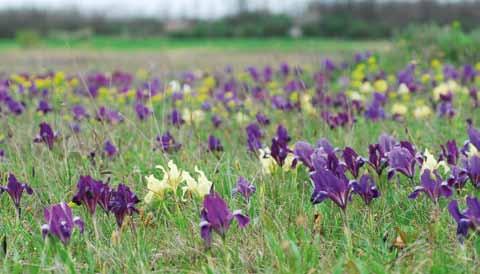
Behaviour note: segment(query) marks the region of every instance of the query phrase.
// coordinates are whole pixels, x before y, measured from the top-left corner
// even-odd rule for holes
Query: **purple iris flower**
[[[398,142],[394,137],[384,133],[383,133],[379,136],[378,143],[379,145],[383,152],[383,153],[387,153],[391,151],[398,143]]]
[[[369,145],[369,157],[367,163],[373,168],[374,168],[377,174],[381,175],[383,171],[388,165],[388,158],[387,154],[398,144],[397,140],[393,137],[384,133],[379,136],[378,143]]]
[[[327,59],[323,60],[322,64],[322,68],[327,72],[331,72],[335,70],[337,68],[335,64],[332,59],[326,58]]]
[[[261,148],[262,147],[262,143],[261,139],[263,138],[263,135],[260,128],[257,123],[251,123],[253,124],[249,124],[246,128],[247,138],[248,147],[250,151],[254,152]]]
[[[470,87],[469,91],[469,95],[473,103],[474,108],[478,108],[479,106],[479,102],[478,89],[475,87]]]
[[[322,138],[318,140],[316,144],[316,147],[322,150],[324,153],[329,154],[335,153],[335,149],[331,144],[326,138]]]
[[[298,141],[295,145],[294,150],[293,152],[297,160],[298,160],[312,171],[314,170],[314,164],[313,166],[312,156],[314,152],[314,148],[307,142],[303,141]]]
[[[280,72],[283,77],[287,77],[288,76],[290,72],[290,68],[288,63],[285,62],[280,65]]]
[[[272,138],[272,143],[270,149],[272,158],[274,158],[278,165],[282,167],[285,162],[285,160],[288,155],[291,151],[288,147],[287,144],[280,141],[276,138],[274,138],[273,140]]]
[[[182,145],[181,144],[176,142],[172,135],[167,131],[166,133],[160,136],[160,135],[156,137],[157,144],[162,151],[167,153],[174,152],[180,149]]]
[[[116,190],[111,191],[111,197],[109,203],[109,208],[111,212],[115,215],[118,227],[122,227],[123,221],[126,215],[133,215],[133,213],[138,213],[138,211],[135,207],[136,204],[140,202],[137,196],[131,191],[129,187],[123,184],[119,184]]]
[[[380,145],[381,144],[372,144],[370,145],[369,146],[369,157],[367,163],[375,170],[378,175],[381,175],[383,171],[387,166],[388,164],[388,160],[387,156],[384,152]]]
[[[445,160],[449,165],[457,165],[457,164],[459,157],[459,150],[458,148],[455,140],[448,140],[445,145],[441,145],[442,152],[439,161]]]
[[[110,158],[112,158],[117,155],[118,151],[118,150],[115,146],[111,141],[107,140],[104,144],[104,151],[105,155],[106,155]]]
[[[208,150],[211,152],[219,151],[223,151],[223,147],[219,139],[212,135],[209,135],[208,140]]]
[[[454,117],[456,114],[455,108],[454,110],[453,105],[452,99],[453,101],[453,94],[451,93],[446,94],[448,95],[440,95],[441,100],[437,107],[437,113],[439,117],[443,117],[450,118]]]
[[[57,134],[53,131],[51,127],[48,123],[43,122],[39,124],[40,130],[40,131],[36,138],[33,140],[37,143],[42,142],[46,144],[50,150],[53,148],[54,143],[57,138]]]
[[[390,168],[388,177],[391,178],[395,172],[399,172],[411,179],[412,179],[415,174],[415,168],[418,158],[416,154],[416,151],[412,144],[406,141],[402,141],[400,145],[395,147],[388,154],[388,161]]]
[[[469,179],[468,173],[464,168],[456,166],[451,166],[451,170],[450,175],[448,179],[448,182],[449,186],[452,186],[457,189],[462,189],[465,185],[466,183]]]
[[[249,67],[246,69],[247,71],[250,75],[252,79],[256,82],[258,82],[260,79],[260,74],[257,69],[258,68],[253,67]]]
[[[105,195],[109,193],[110,191],[108,184],[105,184],[101,181],[93,179],[91,176],[81,176],[77,184],[77,192],[74,196],[72,200],[75,204],[80,205],[84,205],[92,216],[95,214],[97,204],[101,204],[101,205],[104,210],[108,209],[104,203],[106,201],[101,201],[102,198],[105,198]]]
[[[424,192],[435,204],[438,203],[439,198],[443,196],[447,198],[452,195],[452,190],[446,181],[443,181],[440,175],[436,172],[432,172],[428,169],[425,169],[421,176],[421,185],[416,187],[412,193],[408,197],[411,199],[416,199],[421,192]]]
[[[400,71],[397,75],[397,80],[399,85],[403,83],[404,84],[408,87],[409,91],[414,92],[418,89],[418,84],[416,80],[415,74],[416,66],[415,64],[409,64],[405,69]]]
[[[467,120],[468,125],[468,129],[467,131],[469,138],[470,143],[474,145],[479,151],[480,149],[480,130],[479,130],[474,127],[473,126],[471,119]]]
[[[477,74],[474,66],[470,64],[466,64],[463,66],[462,75],[462,81],[465,83],[472,82],[474,81]]]
[[[250,221],[249,217],[242,214],[240,210],[236,210],[233,212],[231,212],[226,203],[220,196],[219,194],[214,192],[209,194],[205,196],[203,203],[203,208],[201,212],[200,233],[202,238],[205,242],[207,246],[210,246],[212,238],[212,231],[216,232],[223,238],[225,238],[225,235],[235,217],[238,223],[241,228],[245,227]]]
[[[12,114],[18,115],[22,114],[25,109],[25,107],[23,103],[16,101],[13,99],[9,97],[8,96],[5,100],[5,102],[9,110]]]
[[[355,150],[350,147],[346,147],[343,151],[343,158],[346,166],[354,178],[357,178],[359,174],[360,169],[364,164],[365,162],[362,157],[357,154]]]
[[[454,66],[449,64],[445,64],[443,68],[443,72],[444,76],[448,81],[448,79],[452,79],[457,80],[455,79],[459,78],[459,73]]]
[[[269,66],[265,66],[263,72],[263,80],[268,83],[269,82],[272,80],[273,73],[273,69]]]
[[[70,122],[69,126],[73,133],[77,134],[80,133],[81,129],[81,127],[79,123],[75,122],[71,123]]]
[[[329,125],[331,129],[335,129],[335,128],[344,126],[350,123],[354,122],[351,118],[349,114],[346,112],[340,112],[335,114],[328,111],[323,111],[321,114],[322,119]]]
[[[457,237],[462,244],[464,239],[468,234],[468,230],[471,229],[477,231],[480,227],[480,201],[475,197],[471,196],[466,198],[467,208],[461,213],[459,209],[457,200],[453,200],[449,203],[448,208],[449,212],[457,223]]]
[[[385,118],[385,112],[380,99],[376,96],[375,95],[372,101],[367,107],[365,111],[365,117],[373,121],[377,121]]]
[[[89,115],[86,110],[82,105],[74,105],[73,107],[72,105],[71,111],[73,115],[73,118],[77,121],[79,121],[85,118],[88,118],[89,116]]]
[[[466,173],[474,186],[478,188],[480,188],[480,157],[476,155],[472,156],[468,159],[466,159],[465,164],[465,169]]]
[[[182,117],[180,111],[176,110],[178,109],[173,109],[171,113],[168,116],[168,118],[171,124],[178,127],[185,123],[185,121]]]
[[[152,112],[148,107],[141,103],[136,103],[135,106],[135,111],[137,115],[138,118],[142,121],[148,118],[152,113]]]
[[[361,176],[359,181],[356,181],[352,182],[352,191],[360,196],[363,200],[366,205],[369,205],[374,198],[378,198],[380,196],[380,192],[371,176],[365,174]]]
[[[37,109],[37,111],[44,113],[42,114],[47,114],[47,113],[52,111],[53,109],[49,103],[45,100],[40,100]]]
[[[276,95],[271,97],[271,101],[273,108],[283,110],[291,110],[293,106],[292,105],[289,101],[282,96],[278,95]]]
[[[259,124],[262,125],[268,125],[270,124],[270,120],[269,119],[266,115],[260,112],[259,111],[256,115],[256,119]]]
[[[247,201],[256,190],[256,187],[244,178],[245,177],[240,176],[237,181],[235,188],[233,188],[232,192],[235,196],[235,194],[239,194],[243,196]]]
[[[7,192],[11,198],[14,204],[18,217],[20,217],[21,213],[20,203],[24,190],[27,194],[31,195],[33,194],[33,190],[28,184],[18,181],[16,177],[12,174],[9,174],[8,179],[8,184],[5,186],[0,186],[0,194],[4,192]]]
[[[42,233],[44,238],[49,234],[57,237],[61,240],[63,244],[67,245],[71,237],[74,226],[78,227],[82,234],[84,230],[84,224],[82,220],[78,217],[74,217],[71,208],[65,203],[63,202],[59,204],[52,205],[44,210],[44,216],[46,223],[42,225]]]
[[[279,125],[277,128],[276,136],[275,138],[278,142],[286,144],[291,140],[291,137],[289,135],[287,130],[283,125]]]
[[[272,143],[270,148],[272,159],[273,157],[279,166],[283,166],[285,160],[288,155],[288,153],[292,152],[288,147],[288,143],[291,139],[286,128],[281,125],[280,124],[277,128],[277,132],[276,136],[272,139]]]
[[[212,104],[210,102],[206,101],[204,101],[201,105],[201,109],[205,111],[210,111],[212,108]]]
[[[115,125],[124,121],[124,119],[121,113],[115,110],[107,109],[106,107],[102,106],[98,109],[96,116],[97,121],[105,121],[113,125]]]
[[[213,124],[215,128],[217,128],[221,125],[222,121],[222,119],[217,115],[213,115],[211,119],[212,123]]]
[[[345,212],[349,199],[350,201],[352,187],[353,187],[346,176],[342,174],[338,174],[339,176],[333,172],[324,168],[320,168],[315,170],[310,176],[314,186],[314,190],[311,197],[311,201],[314,205],[322,202],[327,198],[331,200],[341,208]]]
[[[310,171],[322,169],[327,169],[331,171],[336,174],[339,173],[344,173],[345,169],[343,165],[340,165],[338,158],[335,153],[336,149],[333,148],[330,143],[325,139],[323,138],[317,141],[316,147],[313,149],[313,153],[308,157],[310,153],[310,147],[306,144],[300,144],[296,148],[297,150],[296,159],[302,161],[305,165],[309,166]]]

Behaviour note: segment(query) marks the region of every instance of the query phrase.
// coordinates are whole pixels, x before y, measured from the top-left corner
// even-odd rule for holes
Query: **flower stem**
[[[96,214],[93,214],[92,217],[92,221],[94,229],[95,237],[96,241],[98,242],[100,237],[99,236],[98,226],[97,225]]]
[[[344,233],[346,238],[346,246],[347,256],[350,258],[354,257],[353,256],[353,251],[352,234],[348,224],[348,216],[346,210],[342,210],[343,214]]]
[[[20,206],[15,206],[16,211],[15,209],[16,217],[17,221],[20,221],[21,214],[21,210]]]

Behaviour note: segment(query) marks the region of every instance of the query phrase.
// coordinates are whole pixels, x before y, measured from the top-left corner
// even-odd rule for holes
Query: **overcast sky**
[[[234,12],[238,6],[238,0],[0,0],[0,9],[15,8],[27,8],[32,7],[44,9],[55,9],[76,8],[84,12],[102,12],[109,16],[120,16],[124,15],[143,16],[151,16],[158,17],[162,16],[175,17],[190,17],[209,18],[220,17]],[[245,0],[248,4],[249,9],[267,9],[273,12],[284,13],[295,13],[304,9],[310,0]]]

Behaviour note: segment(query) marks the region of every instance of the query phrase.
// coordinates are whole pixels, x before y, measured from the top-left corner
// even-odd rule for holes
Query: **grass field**
[[[23,50],[9,41],[1,42],[3,60],[0,105],[0,151],[1,185],[6,185],[9,172],[33,188],[33,196],[24,192],[20,205],[22,214],[18,216],[7,192],[0,195],[0,236],[3,251],[2,271],[6,273],[369,273],[476,273],[479,266],[480,239],[474,230],[480,227],[474,222],[462,245],[458,240],[456,223],[446,207],[453,200],[458,200],[461,208],[465,208],[465,196],[478,196],[478,189],[468,180],[463,188],[452,189],[452,197],[441,197],[436,204],[423,193],[415,200],[407,198],[420,182],[422,162],[415,160],[416,170],[411,180],[399,173],[388,181],[386,169],[380,176],[366,163],[360,170],[360,175],[369,174],[381,194],[367,206],[355,193],[348,199],[345,213],[329,199],[314,205],[311,201],[313,189],[308,167],[300,162],[294,169],[273,159],[278,126],[283,124],[291,138],[288,148],[303,140],[314,145],[321,138],[327,138],[337,150],[328,157],[337,157],[342,165],[346,165],[342,152],[348,145],[362,156],[369,158],[368,144],[377,143],[382,132],[413,143],[420,158],[427,159],[426,148],[440,161],[441,145],[452,139],[461,147],[468,138],[466,118],[471,118],[474,126],[480,126],[480,111],[468,90],[480,84],[480,65],[474,68],[474,77],[467,80],[462,66],[455,67],[458,77],[450,80],[451,68],[441,63],[421,63],[412,71],[405,69],[409,61],[385,68],[380,64],[389,43],[315,40],[258,40],[176,41],[154,39],[136,42],[96,38],[87,44],[70,44],[48,41],[40,48]],[[165,167],[170,160],[197,180],[196,166],[202,171],[232,211],[239,209],[251,219],[242,230],[234,220],[224,237],[214,233],[209,247],[201,237],[200,230],[203,196],[195,192],[182,196],[183,180],[177,188],[171,187],[163,194],[155,191],[152,203],[145,198],[150,191],[147,176],[152,174],[160,180],[165,177],[157,165]],[[79,177],[88,175],[109,184],[113,190],[123,182],[142,200],[134,205],[138,213],[127,214],[122,226],[117,226],[112,208],[106,213],[98,206],[94,215],[89,214],[85,206],[69,203],[77,192]],[[64,201],[70,204],[74,215],[82,218],[85,224],[84,234],[75,228],[68,244],[63,244],[54,231],[55,223],[50,224],[50,234],[44,239],[41,228],[45,223],[44,208]],[[271,157],[263,161],[258,150],[248,151],[246,126],[257,123],[263,135],[257,136],[262,147],[271,147]],[[241,175],[257,188],[249,200],[231,193]],[[459,161],[449,167],[467,168],[462,163],[478,157],[471,146],[469,152],[458,152]],[[181,146],[178,150],[161,148],[173,146],[173,142],[159,143],[157,137],[169,132]],[[41,122],[47,122],[57,134],[44,133],[35,143]],[[377,54],[354,61],[353,53],[371,48]],[[219,139],[223,149],[214,152],[209,141],[210,134]],[[104,146],[108,140],[118,151],[110,158]],[[448,105],[437,97],[452,92],[452,104]],[[42,100],[53,108],[45,113],[37,109]],[[72,108],[81,105],[88,115],[78,115]],[[271,123],[260,123],[257,112],[265,114]],[[174,121],[173,110],[178,110],[184,122]],[[278,67],[284,60],[290,64],[288,73]],[[133,73],[111,76],[115,68]],[[326,66],[325,57],[333,56],[333,68]],[[222,119],[219,126],[212,124],[213,116]],[[441,171],[443,181],[453,173]],[[226,64],[234,65],[233,72],[225,71]],[[272,66],[271,78],[264,66],[268,64]],[[48,75],[35,74],[49,69],[54,71]],[[346,114],[346,121],[334,117],[338,114]],[[321,166],[322,170],[335,171],[331,166]],[[452,117],[441,106],[454,110]],[[13,74],[19,71],[30,73],[24,76]],[[327,191],[335,191],[336,180]],[[354,179],[348,170],[343,176]],[[284,160],[295,156],[289,151]],[[341,68],[340,60],[349,63]]]
[[[162,50],[185,49],[199,49],[197,48],[216,50],[257,51],[279,51],[283,52],[288,51],[315,51],[338,52],[344,51],[351,52],[369,50],[379,50],[389,48],[389,42],[385,41],[376,41],[346,40],[326,38],[303,38],[299,39],[279,38],[260,39],[250,38],[186,38],[182,39],[176,38],[131,38],[95,36],[89,39],[83,40],[72,41],[56,39],[46,39],[37,43],[39,47],[56,49],[61,48],[82,48],[100,50]],[[0,48],[20,48],[19,44],[14,40],[0,40]]]
[[[383,41],[354,41],[323,39],[302,39],[298,40],[286,39],[203,39],[183,39],[149,38],[139,40],[105,37],[95,37],[87,41],[70,42],[48,39],[34,47],[26,48],[21,48],[15,40],[6,40],[0,41],[0,56],[4,61],[0,66],[0,70],[14,71],[19,73],[23,71],[43,71],[51,69],[63,70],[71,73],[95,70],[106,71],[117,69],[134,72],[143,67],[162,75],[181,70],[192,70],[200,68],[212,70],[222,69],[228,65],[238,68],[243,68],[251,64],[262,65],[286,62],[297,64],[319,65],[325,56],[339,61],[347,56],[351,56],[357,51],[372,50],[378,52],[384,52],[390,50],[390,43]]]

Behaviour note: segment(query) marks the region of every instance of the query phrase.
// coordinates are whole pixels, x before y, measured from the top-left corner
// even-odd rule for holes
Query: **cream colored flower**
[[[450,169],[448,165],[445,161],[437,161],[435,157],[426,149],[424,153],[425,159],[422,165],[421,169],[421,173],[425,172],[423,171],[427,169],[428,169],[432,172],[439,169],[441,167],[443,168],[443,172],[446,173],[450,171]]]
[[[370,82],[366,82],[362,84],[359,89],[361,91],[359,92],[365,93],[369,93],[373,92],[374,89]]]
[[[385,80],[381,79],[374,82],[374,89],[378,92],[383,93],[387,91],[388,89],[388,84]]]
[[[184,108],[182,112],[182,117],[188,125],[193,124],[197,124],[201,122],[205,119],[205,114],[202,110],[198,110],[190,111],[190,109],[186,108]]]
[[[236,116],[236,119],[239,124],[241,124],[245,123],[249,121],[249,117],[245,114],[241,112],[238,112]]]
[[[168,170],[166,170],[163,166],[157,165],[156,167],[157,169],[161,169],[164,174],[163,177],[162,181],[163,181],[168,185],[169,185],[171,189],[175,192],[182,181],[182,175],[183,171],[178,168],[173,162],[174,161],[170,160],[167,165],[168,165]]]
[[[418,106],[414,111],[414,114],[415,118],[419,118],[419,119],[428,117],[429,116],[433,113],[432,112],[431,108],[425,105],[420,105],[422,106]]]
[[[391,110],[393,114],[398,115],[404,116],[407,113],[408,109],[404,104],[396,103],[392,106],[392,110]]]
[[[213,184],[205,175],[203,171],[199,170],[197,166],[195,166],[195,172],[199,174],[198,178],[196,181],[188,172],[184,172],[182,176],[184,182],[185,180],[186,184],[187,185],[182,187],[183,192],[182,199],[185,200],[185,195],[188,191],[189,192],[196,195],[200,198],[202,198],[209,193],[211,188]]]
[[[408,94],[410,91],[406,84],[404,83],[403,83],[399,85],[398,90],[397,89],[398,94]]]
[[[289,171],[294,169],[296,169],[292,167],[293,161],[294,163],[295,158],[294,154],[290,153],[288,153],[283,165],[282,168],[285,171]]]
[[[470,158],[474,156],[476,156],[480,157],[480,152],[473,144],[469,143],[468,146],[468,150],[466,152],[468,158]]]
[[[265,148],[265,149],[260,148],[259,151],[259,157],[262,167],[263,173],[266,174],[271,174],[275,169],[277,165],[275,160],[274,160],[270,154],[270,152],[269,148]]]
[[[161,181],[157,179],[154,175],[148,175],[150,176],[145,176],[147,183],[148,192],[144,199],[145,203],[149,204],[150,203],[155,199],[163,199],[166,190],[171,189],[171,187],[163,180]]]

